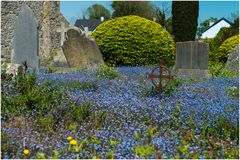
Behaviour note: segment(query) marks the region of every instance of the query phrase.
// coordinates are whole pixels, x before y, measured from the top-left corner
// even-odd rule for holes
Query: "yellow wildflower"
[[[70,140],[74,139],[70,136],[68,136],[67,139],[68,141],[72,141]]]
[[[26,156],[27,155],[29,154],[29,150],[28,149],[24,149],[23,152]]]
[[[73,139],[73,140],[70,141],[70,144],[73,145],[77,145],[77,141]]]

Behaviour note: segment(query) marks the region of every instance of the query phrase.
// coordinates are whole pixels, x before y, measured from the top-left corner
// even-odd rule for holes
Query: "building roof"
[[[74,27],[75,26],[79,28],[83,31],[84,29],[84,27],[88,27],[89,32],[90,31],[94,31],[96,27],[100,24],[104,22],[104,21],[99,20],[101,19],[95,19],[87,20],[80,19],[76,20]]]
[[[214,23],[214,24],[207,28],[202,28],[202,33],[206,32],[208,30],[213,27],[221,21],[223,20],[231,25],[229,26],[232,26],[232,23],[223,17],[223,18],[220,19]]]

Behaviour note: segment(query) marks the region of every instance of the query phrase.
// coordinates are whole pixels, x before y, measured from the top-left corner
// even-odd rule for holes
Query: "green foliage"
[[[153,16],[152,16],[154,9],[150,2],[148,1],[113,1],[111,6],[114,10],[112,15],[114,18],[119,17],[131,15],[135,15],[146,18],[151,19],[152,19]]]
[[[96,111],[92,113],[90,118],[93,123],[94,127],[94,128],[99,129],[102,127],[103,127],[104,122],[106,117],[106,112],[104,111]]]
[[[181,79],[175,78],[172,80],[171,80],[168,86],[165,86],[163,92],[164,96],[168,96],[172,95],[175,90],[179,85],[181,83]]]
[[[153,87],[148,87],[150,86],[145,84],[144,87],[143,85],[141,89],[144,91],[145,94],[143,94],[147,97],[152,96],[150,97],[157,95],[159,92],[159,88],[152,86]]]
[[[237,98],[239,97],[239,89],[236,87],[230,87],[226,89],[226,94],[229,96]]]
[[[1,158],[7,157],[7,155],[16,154],[17,154],[18,148],[19,148],[18,144],[15,143],[17,142],[12,141],[14,142],[11,142],[7,135],[4,131],[1,131]]]
[[[25,68],[23,73],[22,74],[18,74],[16,77],[14,85],[15,89],[21,94],[25,94],[32,91],[32,89],[33,89],[37,79],[36,73],[35,71],[31,73],[28,73],[27,69],[28,67],[26,61],[24,64]]]
[[[235,18],[233,23],[231,27],[238,35],[239,33],[239,16],[236,18]]]
[[[111,15],[108,9],[107,9],[103,6],[99,4],[95,4],[93,5],[87,9],[87,14],[89,17],[89,19],[101,19],[99,18],[104,17],[105,19],[109,19],[111,16]]]
[[[69,107],[69,111],[68,109],[67,115],[73,119],[73,120],[78,121],[76,120],[84,121],[89,118],[91,114],[90,111],[91,107],[90,109],[91,106],[90,103],[87,103],[79,105],[75,103],[71,104]]]
[[[34,110],[37,114],[46,115],[54,106],[58,106],[62,99],[62,94],[57,86],[52,85],[51,81],[47,81],[39,85],[36,84],[36,74],[34,73],[30,73],[25,75],[20,75],[16,77],[16,81],[12,82],[14,87],[11,87],[2,94],[2,115],[5,116],[17,115],[21,115],[32,112]]]
[[[210,27],[210,23],[213,22],[214,24],[217,20],[217,18],[215,17],[211,17],[207,19],[201,23],[200,22],[200,27],[205,27],[206,28]]]
[[[52,128],[55,122],[54,118],[52,117],[43,117],[39,119],[39,125],[40,129],[47,129]]]
[[[167,85],[163,86],[163,91],[162,96],[171,96],[174,92],[177,87],[184,81],[178,78],[174,78],[174,79],[170,81],[169,85]],[[160,83],[157,83],[156,87],[153,86],[151,89],[150,87],[146,85],[147,86],[142,87],[145,92],[145,96],[148,96],[146,97],[150,96],[159,95],[159,86],[158,84]]]
[[[113,141],[115,140],[110,139],[110,142],[111,146],[112,146],[116,147],[118,143],[118,141]]]
[[[164,28],[171,34],[172,34],[172,16],[170,11],[169,10],[171,6],[170,5],[171,2],[163,2],[161,7],[157,5],[154,5],[154,12],[155,12],[153,17],[157,18],[156,19],[157,24],[158,23]]]
[[[69,124],[68,128],[71,132],[72,131],[76,130],[77,126],[75,123],[70,123],[72,124]]]
[[[150,156],[154,154],[156,155],[160,152],[157,151],[156,153],[155,148],[152,144],[152,139],[154,134],[157,130],[159,128],[155,127],[151,127],[150,124],[149,125],[146,132],[145,137],[146,139],[144,144],[141,144],[141,147],[135,146],[134,150],[135,154],[140,156],[140,158],[145,158],[149,159]],[[136,140],[140,140],[138,139],[142,136],[137,132],[136,133]]]
[[[100,144],[102,141],[98,139],[97,138],[97,137],[89,134],[88,136],[87,134],[89,142],[95,144]]]
[[[137,141],[139,141],[141,136],[139,132],[136,132],[135,135]]]
[[[237,33],[233,32],[235,31],[230,28],[223,27],[223,28],[220,29],[220,30],[211,42],[209,48],[211,51],[215,51],[216,48],[220,47],[223,42],[227,39],[234,36],[235,35],[237,35]]]
[[[58,159],[59,153],[57,149],[54,149],[54,154],[52,158],[50,159]]]
[[[219,48],[224,41],[229,38],[233,36],[238,34],[235,30],[231,28],[227,28],[223,27],[224,28],[221,28],[217,35],[212,39],[205,40],[206,43],[209,43],[209,51],[210,49],[209,56],[209,61],[218,62],[219,62],[218,56],[219,52]]]
[[[113,159],[114,157],[114,152],[112,151],[110,152],[108,152],[106,156],[106,159]]]
[[[209,69],[213,77],[233,77],[237,75],[237,71],[231,71],[227,70],[224,64],[223,63],[219,63],[215,62],[216,63],[209,64]]]
[[[198,22],[198,18],[199,2],[197,1],[173,1],[172,4],[172,13],[173,17],[172,18],[173,30],[173,34],[175,37],[175,42],[188,41],[194,41],[195,39],[197,28]]]
[[[189,144],[188,146],[184,140],[183,143],[185,145],[181,145],[177,147],[177,148],[180,153],[189,152]]]
[[[15,87],[21,94],[25,94],[32,91],[33,88],[36,82],[36,73],[34,72],[30,74],[22,74],[17,76],[16,78],[16,82],[14,83]]]
[[[148,159],[150,155],[151,156],[154,152],[154,146],[141,145],[143,146],[139,147],[135,147],[135,154],[137,155],[141,155],[143,157]]]
[[[153,134],[157,129],[157,127],[153,127],[153,128],[149,126],[147,130],[146,137],[146,139],[147,137],[150,142],[151,138],[152,140]]]
[[[224,143],[226,148],[231,146],[232,144],[232,140],[238,136],[239,132],[239,125],[234,126],[230,120],[225,119],[220,116],[215,119],[217,120],[212,121],[210,125],[203,125],[196,131],[198,127],[196,123],[192,123],[191,124],[184,122],[178,123],[180,122],[175,122],[176,126],[183,125],[183,124],[188,126],[191,128],[182,129],[180,130],[181,140],[177,148],[178,153],[175,153],[175,158],[180,159],[200,158],[199,157],[199,153],[195,150],[193,146],[198,146],[200,141],[202,149],[206,148],[205,149],[205,152],[201,154],[203,154],[204,158],[214,157],[231,158],[238,157],[238,153],[235,148],[231,150],[224,150],[221,145]],[[209,114],[206,114],[206,121],[208,121],[210,117],[209,118]],[[191,119],[192,115],[190,118],[190,123]]]
[[[62,82],[58,85],[61,85],[69,89],[76,91],[80,89],[83,90],[89,90],[93,91],[97,90],[98,87],[96,81],[87,81],[79,82],[78,80],[74,80],[71,82]]]
[[[36,158],[39,159],[46,159],[46,157],[45,153],[41,152],[39,152],[38,154],[37,152]]]
[[[97,27],[92,36],[96,38],[97,43],[103,55],[105,62],[116,65],[138,65],[157,64],[159,61],[159,59],[163,59],[170,65],[174,64],[175,52],[175,45],[170,35],[162,26],[155,22],[136,16],[125,16],[108,21],[103,23]]]
[[[210,27],[210,23],[213,22],[214,24],[217,20],[217,18],[215,17],[211,17],[207,19],[200,23],[200,26],[197,30],[197,35],[199,36],[203,35],[202,34],[203,29],[208,29]]]
[[[229,38],[223,42],[219,49],[219,53],[217,57],[219,61],[224,63],[225,62],[227,61],[228,57],[233,49],[233,48],[239,44],[239,35],[235,35],[237,36],[234,36],[230,38]]]
[[[57,68],[53,66],[49,65],[47,65],[45,69],[45,72],[48,73],[53,73],[57,71]]]
[[[105,77],[108,78],[113,79],[118,77],[119,78],[120,78],[120,74],[119,76],[117,72],[114,68],[115,67],[111,67],[106,65],[100,65],[96,74],[96,76],[102,78],[100,77],[105,78]]]

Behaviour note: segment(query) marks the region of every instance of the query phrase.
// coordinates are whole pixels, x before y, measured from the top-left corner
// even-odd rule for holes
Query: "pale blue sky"
[[[199,6],[199,20],[198,18],[199,23],[210,17],[216,17],[219,19],[223,17],[227,18],[227,19],[231,18],[231,14],[233,13],[239,15],[239,2],[237,1],[200,1]],[[104,6],[112,12],[113,12],[113,10],[111,6],[112,1],[61,1],[60,5],[61,7],[61,12],[67,19],[69,22],[74,23],[76,19],[81,18],[82,18],[82,14],[87,8],[96,3],[100,4]],[[169,7],[170,10],[171,8],[171,1],[154,1],[153,3],[161,7],[163,3]]]

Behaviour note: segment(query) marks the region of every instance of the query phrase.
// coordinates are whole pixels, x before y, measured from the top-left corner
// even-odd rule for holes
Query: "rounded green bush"
[[[209,60],[214,62],[219,60],[218,58],[219,48],[223,42],[229,38],[234,36],[238,34],[235,30],[231,28],[224,27],[220,29],[220,30],[214,38],[212,39],[207,40],[209,44],[209,48],[210,52],[209,53]]]
[[[234,36],[238,34],[239,33],[235,32],[232,28],[222,27],[224,28],[221,28],[219,32],[217,34],[212,40],[210,46],[209,46],[211,51],[213,51],[220,47],[223,42],[229,38]]]
[[[103,55],[104,60],[107,64],[120,65],[144,65],[160,63],[159,62],[160,59],[164,59],[168,65],[173,65],[175,56],[175,44],[171,36],[161,25],[157,23],[138,16],[124,16],[107,21],[98,26],[92,35],[95,39]]]
[[[224,62],[225,63],[227,61],[228,57],[235,46],[239,44],[239,35],[235,35],[237,36],[234,36],[230,38],[229,38],[223,42],[219,49],[219,51],[218,58],[220,62]]]

